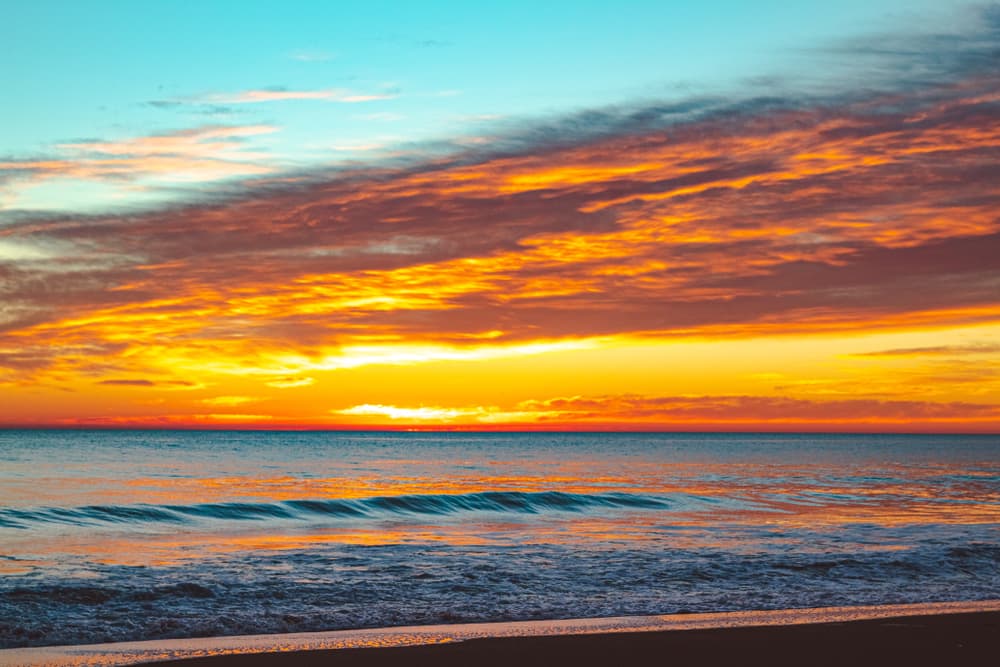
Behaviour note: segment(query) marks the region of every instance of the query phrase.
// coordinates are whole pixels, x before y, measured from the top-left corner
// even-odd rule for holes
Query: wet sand
[[[712,666],[717,665],[847,665],[856,666],[993,665],[1000,655],[1000,612],[993,611],[798,625],[552,636],[487,638],[442,644],[381,648],[320,650],[205,657],[156,663],[181,667],[247,667],[343,665],[372,667],[410,665],[463,666],[584,665],[647,664]]]

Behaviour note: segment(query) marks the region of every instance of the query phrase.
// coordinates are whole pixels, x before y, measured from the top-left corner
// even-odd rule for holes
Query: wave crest
[[[301,520],[314,520],[318,518],[375,519],[392,516],[443,516],[482,512],[532,514],[552,512],[580,512],[604,509],[636,509],[659,510],[670,508],[671,500],[661,496],[621,493],[584,494],[549,491],[542,492],[489,491],[480,493],[383,496],[358,499],[307,499],[259,503],[236,502],[187,505],[95,505],[78,507],[0,508],[0,527],[27,529],[39,524],[81,525],[165,523],[188,523],[204,520],[259,521],[278,519]]]

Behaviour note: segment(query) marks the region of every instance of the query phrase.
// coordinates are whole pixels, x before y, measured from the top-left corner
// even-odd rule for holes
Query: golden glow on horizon
[[[340,367],[318,359],[308,367],[184,366],[170,356],[161,372],[171,379],[148,385],[122,378],[118,384],[101,384],[84,377],[69,394],[82,418],[67,423],[107,425],[254,425],[336,427],[425,427],[631,428],[777,430],[846,428],[884,430],[990,430],[998,419],[1000,382],[994,373],[1000,353],[987,342],[1000,338],[1000,326],[992,325],[941,330],[874,333],[844,337],[833,334],[744,339],[639,339],[619,337],[520,355],[499,353],[416,359],[410,354]],[[54,418],[67,402],[66,392],[36,386],[23,405],[36,410],[48,404],[35,398],[48,393],[61,401],[50,406]],[[111,396],[119,412],[112,420],[101,409]]]

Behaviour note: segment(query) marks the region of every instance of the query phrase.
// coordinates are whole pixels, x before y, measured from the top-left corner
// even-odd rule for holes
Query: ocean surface
[[[0,430],[0,647],[29,646],[462,622],[596,617],[970,600],[1000,598],[1000,436],[701,434],[483,434],[306,432],[38,431]]]

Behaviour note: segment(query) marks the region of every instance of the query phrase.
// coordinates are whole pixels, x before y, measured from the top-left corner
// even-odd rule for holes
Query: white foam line
[[[438,625],[282,634],[160,640],[102,644],[0,650],[0,666],[68,666],[79,667],[125,665],[204,656],[306,650],[403,646],[442,643],[492,637],[518,637],[766,626],[848,621],[896,617],[991,611],[1000,611],[1000,600],[802,609],[580,619]]]

